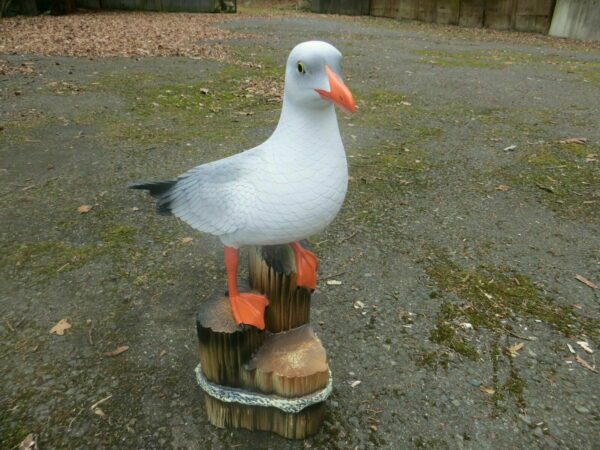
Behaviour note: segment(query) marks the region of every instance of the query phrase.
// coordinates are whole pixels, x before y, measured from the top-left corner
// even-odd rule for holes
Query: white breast
[[[244,245],[271,245],[288,243],[306,238],[321,231],[335,218],[341,207],[347,190],[348,176],[346,157],[333,107],[317,115],[307,117],[291,117],[283,112],[279,127],[273,136],[257,149],[261,154],[260,162],[252,169],[256,171],[253,177],[254,194],[251,207],[247,209],[245,226],[233,233],[220,236],[224,244],[237,247]]]

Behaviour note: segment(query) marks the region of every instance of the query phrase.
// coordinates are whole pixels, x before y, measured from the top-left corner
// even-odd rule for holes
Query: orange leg
[[[225,246],[224,251],[228,285],[229,297],[234,320],[237,325],[243,324],[252,325],[261,330],[265,328],[264,315],[265,308],[268,304],[267,298],[261,295],[250,293],[240,293],[237,286],[237,272],[239,257],[239,249]]]
[[[317,283],[317,271],[319,266],[319,262],[315,254],[301,246],[298,242],[289,244],[295,253],[296,270],[297,274],[297,285],[312,290],[316,289]]]

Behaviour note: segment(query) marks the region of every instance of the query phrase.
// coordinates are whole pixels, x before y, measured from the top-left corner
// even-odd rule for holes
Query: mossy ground
[[[570,218],[579,218],[594,223],[600,223],[600,164],[598,164],[600,152],[600,145],[596,144],[589,145],[574,143],[562,143],[554,141],[527,145],[520,152],[520,164],[503,171],[506,179],[535,193],[537,199],[561,215]]]
[[[416,50],[415,54],[420,57],[419,62],[445,68],[464,67],[479,69],[505,69],[520,65],[539,66],[552,66],[562,75],[574,74],[582,81],[600,85],[600,78],[598,74],[600,70],[600,63],[596,61],[589,61],[565,58],[554,54],[525,53],[520,51],[502,50],[495,49],[491,50],[481,50],[461,52],[434,50]]]
[[[447,256],[439,253],[431,258],[431,263],[427,269],[428,273],[443,292],[455,294],[462,302],[458,303],[446,301],[442,303],[438,317],[438,326],[433,330],[436,342],[444,342],[450,347],[457,345],[456,328],[459,321],[468,322],[476,329],[481,328],[502,332],[507,330],[515,320],[540,320],[568,337],[578,336],[587,337],[597,343],[600,342],[600,322],[578,314],[572,305],[561,305],[542,293],[541,289],[526,276],[516,273],[508,267],[479,266],[473,269],[466,269],[450,260]],[[471,351],[457,351],[468,356],[475,356]]]

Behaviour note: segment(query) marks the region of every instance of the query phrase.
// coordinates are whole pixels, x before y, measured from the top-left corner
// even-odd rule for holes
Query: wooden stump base
[[[215,426],[274,432],[287,438],[302,439],[316,433],[324,420],[325,400],[331,392],[332,382],[325,350],[309,324],[310,292],[296,286],[293,263],[287,248],[271,248],[265,251],[261,249],[250,251],[251,288],[266,294],[270,303],[266,315],[266,330],[260,331],[254,327],[238,326],[233,322],[229,299],[221,291],[214,294],[203,303],[197,317],[200,363],[196,371],[198,383],[205,393],[206,408],[209,420]]]
[[[254,431],[267,431],[276,433],[288,439],[303,439],[317,433],[324,419],[325,411],[325,403],[323,402],[310,406],[297,413],[287,413],[273,407],[266,407],[250,406],[234,403],[227,403],[214,398],[205,393],[205,401],[207,413],[211,424],[221,428],[242,428]]]

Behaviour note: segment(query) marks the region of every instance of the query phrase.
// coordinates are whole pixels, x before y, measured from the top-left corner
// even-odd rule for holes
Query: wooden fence
[[[497,29],[507,29],[547,33],[549,28],[556,0],[370,0],[370,15],[402,19],[410,19],[443,24],[450,24],[473,27],[487,27]]]
[[[132,10],[155,11],[184,12],[236,12],[236,0],[77,0],[77,6],[82,8],[91,9],[117,9]]]
[[[312,12],[331,14],[360,15],[370,15],[370,4],[369,0],[312,0],[311,5]]]
[[[444,24],[451,24],[472,27],[487,27],[497,29],[507,29],[547,33],[549,28],[556,0],[312,0],[312,8],[313,12],[364,15],[369,14],[375,16],[386,17],[398,19],[407,19]]]

